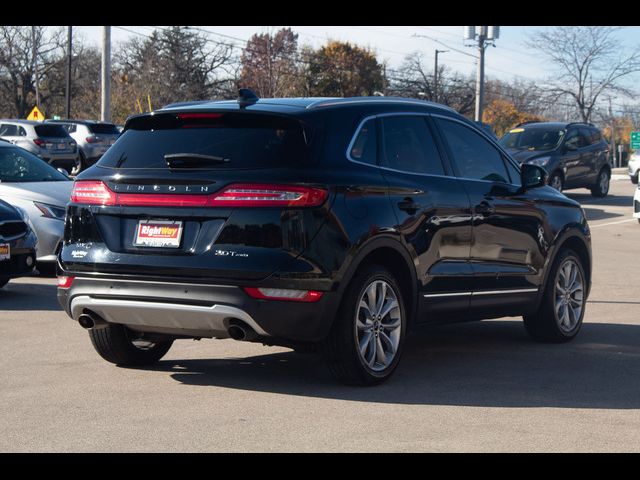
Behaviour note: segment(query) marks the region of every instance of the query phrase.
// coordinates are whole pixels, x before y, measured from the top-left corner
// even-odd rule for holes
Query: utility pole
[[[434,78],[434,102],[438,103],[438,54],[448,52],[447,50],[440,50],[436,49],[435,52]]]
[[[65,89],[66,109],[66,118],[69,119],[71,118],[71,82],[72,60],[72,26],[68,26],[67,57],[66,87]]]
[[[36,26],[32,26],[32,46],[33,64],[35,80],[35,85],[36,105],[39,109],[40,105],[39,87],[38,70],[37,57],[36,34]]]
[[[111,35],[110,26],[103,26],[102,58],[101,71],[101,120],[109,122],[111,121],[111,110],[110,105],[111,97],[110,93],[111,53]]]
[[[499,26],[466,26],[464,32],[464,40],[473,42],[471,46],[477,46],[478,52],[478,63],[476,77],[476,94],[475,117],[475,122],[482,122],[484,89],[484,72],[485,50],[488,45],[495,45],[495,40],[499,38]]]

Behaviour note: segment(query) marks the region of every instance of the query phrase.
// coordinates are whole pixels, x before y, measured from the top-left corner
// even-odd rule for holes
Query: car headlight
[[[43,216],[48,218],[52,218],[64,221],[66,212],[66,209],[61,207],[56,206],[42,203],[34,201],[34,205],[41,211]]]
[[[528,163],[540,166],[546,166],[549,162],[551,158],[552,157],[547,156],[545,157],[540,157],[528,160],[527,161],[526,163]]]

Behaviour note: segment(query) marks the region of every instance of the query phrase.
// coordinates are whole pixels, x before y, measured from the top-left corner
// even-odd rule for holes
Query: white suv
[[[640,170],[640,152],[636,152],[629,157],[628,166],[628,173],[633,184],[637,184],[638,182]]]

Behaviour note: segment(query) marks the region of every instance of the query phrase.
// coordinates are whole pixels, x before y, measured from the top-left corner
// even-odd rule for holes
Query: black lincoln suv
[[[158,362],[176,339],[229,338],[322,353],[335,377],[348,384],[375,384],[388,378],[397,367],[407,333],[419,325],[523,315],[525,328],[536,341],[563,342],[573,339],[581,327],[591,278],[590,230],[580,205],[545,184],[545,171],[536,165],[519,165],[484,131],[449,108],[423,101],[387,97],[330,99],[259,99],[243,93],[238,100],[174,105],[128,119],[122,135],[98,163],[77,177],[68,209],[63,246],[59,254],[58,299],[70,317],[87,329],[96,351],[107,361],[128,367]]]
[[[521,124],[507,132],[499,142],[519,163],[530,163],[543,167],[548,173],[548,184],[560,191],[577,188],[589,188],[594,197],[604,197],[608,194],[611,175],[611,169],[608,159],[609,146],[598,129],[594,125],[587,123],[535,122]]]

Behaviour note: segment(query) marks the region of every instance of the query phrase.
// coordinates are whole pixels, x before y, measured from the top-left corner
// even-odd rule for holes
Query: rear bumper
[[[317,303],[305,303],[252,299],[238,286],[113,279],[84,277],[77,277],[69,289],[58,289],[58,300],[69,316],[76,321],[82,313],[93,312],[108,322],[123,324],[140,331],[163,333],[175,336],[229,338],[228,327],[239,321],[251,327],[265,341],[315,342],[324,338],[329,333],[337,303],[337,292],[326,292]]]

